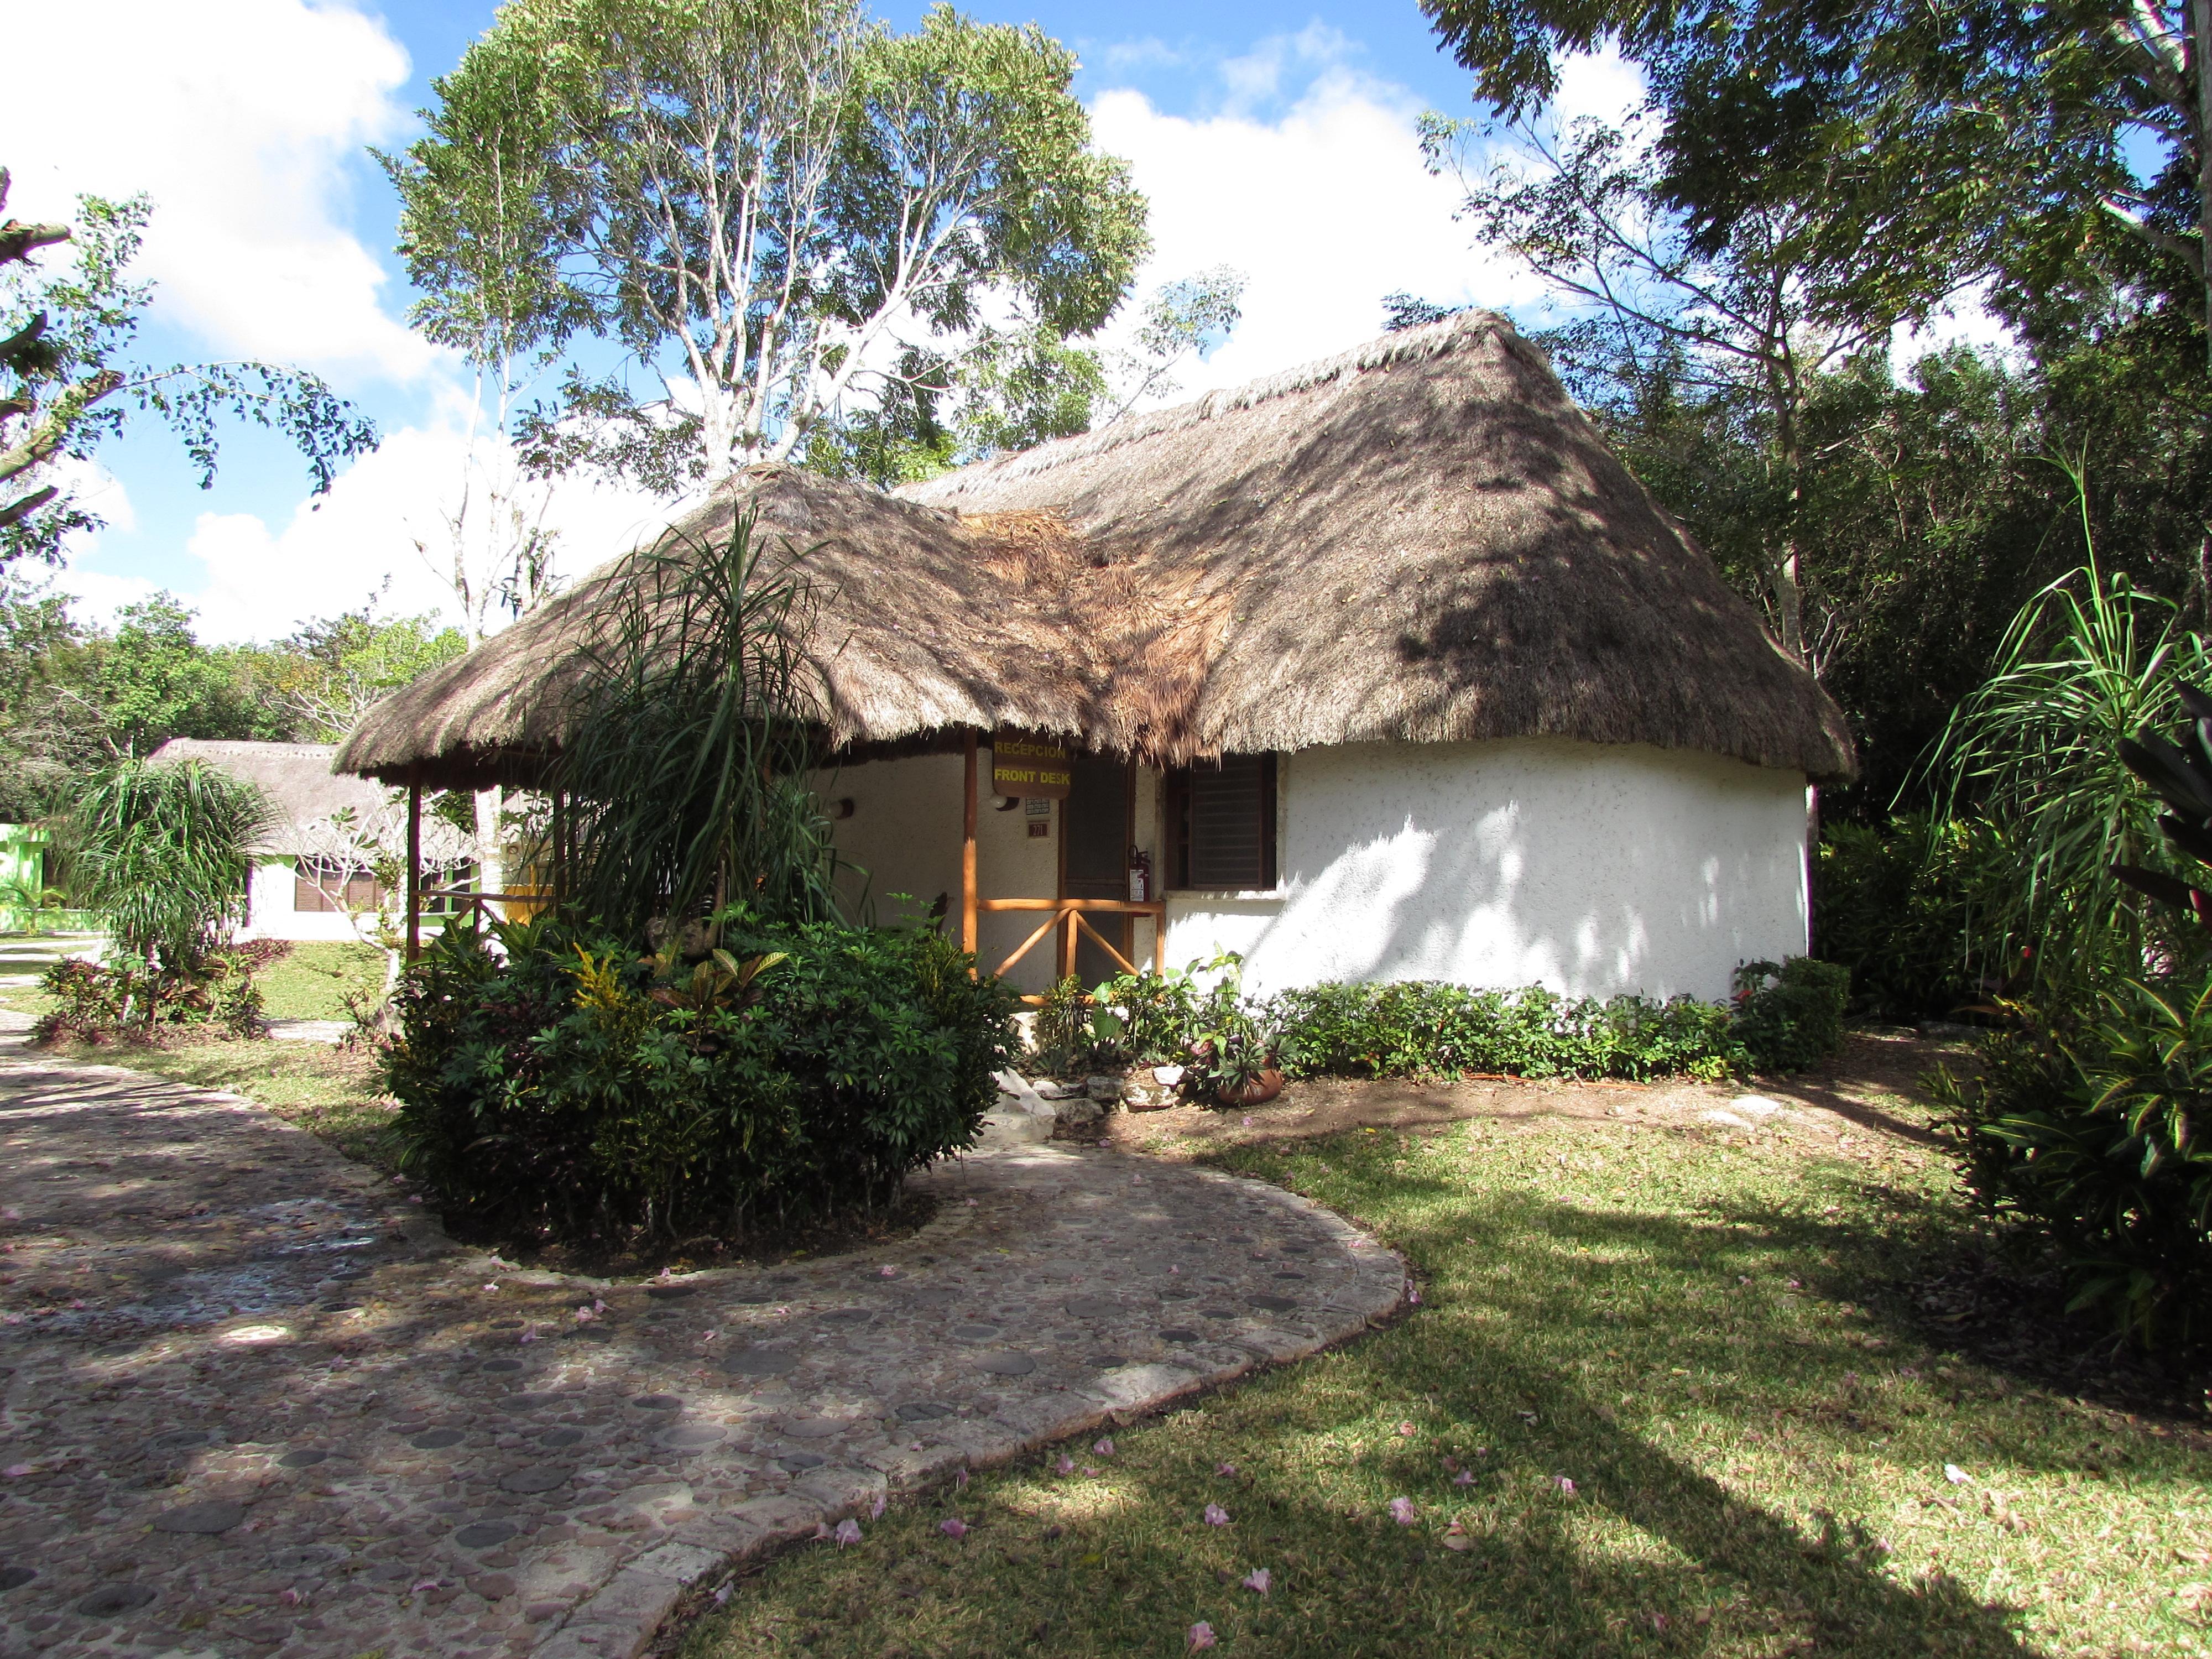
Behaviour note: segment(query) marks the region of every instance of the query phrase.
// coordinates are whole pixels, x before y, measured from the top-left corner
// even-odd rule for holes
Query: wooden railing
[[[1166,904],[1160,901],[1142,902],[1073,898],[1013,898],[976,900],[976,908],[982,912],[1048,912],[1036,928],[994,971],[1000,976],[1055,929],[1060,929],[1059,978],[1073,975],[1079,933],[1087,933],[1123,970],[1133,974],[1139,971],[1131,960],[1086,920],[1086,915],[1146,915],[1154,919],[1153,968],[1157,973],[1164,968]]]
[[[550,903],[550,889],[533,888],[514,892],[492,892],[467,889],[451,889],[424,886],[419,891],[420,899],[446,898],[468,901],[472,907],[483,910],[487,920],[494,920],[488,907],[495,902],[510,906],[509,920],[526,920]]]

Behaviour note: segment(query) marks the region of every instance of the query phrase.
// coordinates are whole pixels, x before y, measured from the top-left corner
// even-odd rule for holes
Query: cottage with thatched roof
[[[270,825],[254,842],[245,917],[235,936],[241,939],[350,941],[361,938],[362,917],[390,909],[396,902],[377,872],[383,854],[403,845],[404,822],[387,787],[332,769],[337,747],[325,744],[172,738],[149,757],[154,765],[197,762],[258,787],[270,806]],[[436,819],[416,830],[422,852],[452,879],[465,879],[474,857],[473,838]]]
[[[944,898],[982,958],[1036,991],[1060,972],[1241,951],[1255,988],[1338,979],[1430,978],[1582,993],[1722,995],[1738,962],[1803,951],[1807,940],[1806,786],[1854,769],[1842,715],[1606,446],[1543,359],[1501,316],[1470,313],[1266,380],[884,494],[779,467],[750,470],[678,529],[703,543],[745,510],[799,552],[816,597],[803,649],[824,739],[840,763],[823,781],[844,850],[878,897]],[[339,768],[422,787],[529,781],[558,749],[580,640],[599,601],[637,568],[634,554],[374,708],[341,750]]]

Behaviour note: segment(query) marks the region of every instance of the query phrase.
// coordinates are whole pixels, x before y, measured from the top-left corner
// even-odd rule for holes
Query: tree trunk
[[[474,808],[478,857],[478,891],[486,893],[505,891],[505,868],[500,819],[503,810],[503,790],[497,786],[475,793]],[[492,919],[504,920],[504,907],[489,902],[484,908]]]
[[[2191,0],[2187,67],[2193,79],[2197,107],[2196,126],[2201,282],[2203,290],[2208,364],[2212,366],[2212,0]]]
[[[1769,370],[1769,395],[1775,418],[1778,458],[1787,480],[1787,514],[1778,551],[1771,562],[1768,580],[1779,641],[1784,649],[1801,662],[1806,662],[1797,524],[1802,487],[1802,460],[1796,401],[1781,372]],[[2212,4],[2212,0],[2199,0],[2199,3]]]

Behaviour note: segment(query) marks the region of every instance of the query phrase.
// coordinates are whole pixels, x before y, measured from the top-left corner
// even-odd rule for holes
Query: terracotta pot
[[[1264,1104],[1275,1099],[1283,1090],[1285,1079],[1278,1068],[1272,1066],[1239,1088],[1233,1090],[1216,1090],[1215,1097],[1219,1105],[1227,1109]]]

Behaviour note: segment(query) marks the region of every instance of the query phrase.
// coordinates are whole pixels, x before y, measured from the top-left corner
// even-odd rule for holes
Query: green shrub
[[[53,963],[40,978],[40,988],[52,1002],[32,1029],[34,1041],[46,1042],[66,1036],[89,1042],[104,1042],[127,1032],[149,1036],[161,1025],[212,1028],[241,1038],[261,1035],[262,1001],[248,956],[226,953],[202,957],[191,970],[161,971],[126,955],[104,963],[70,958]]]
[[[889,1199],[908,1171],[973,1142],[1011,1044],[1012,996],[1000,981],[969,977],[970,958],[932,931],[864,929],[823,922],[773,927],[726,918],[723,947],[696,964],[639,955],[614,939],[556,920],[479,928],[451,925],[406,978],[396,996],[402,1033],[386,1058],[386,1084],[401,1107],[395,1131],[403,1165],[426,1176],[450,1209],[510,1235],[617,1241],[641,1232],[666,1241],[708,1231],[729,1234]]]
[[[1978,1076],[1965,1081],[1941,1070],[1929,1081],[1958,1132],[1967,1187],[1993,1214],[2016,1213],[2040,1223],[2063,1251],[2074,1285],[2073,1308],[2105,1305],[2122,1328],[2148,1346],[2203,1339],[2212,1303],[2212,1151],[2203,1142],[2212,1118],[2212,977],[2160,988],[2136,982],[2107,994],[2098,1017],[2059,1032],[2024,1006],[2016,1026],[1983,1041]]]
[[[1740,966],[1735,975],[1736,1001],[1732,1033],[1754,1070],[1771,1073],[1807,1070],[1834,1056],[1842,1046],[1851,978],[1848,967],[1801,956],[1782,963],[1756,962]]]
[[[1379,985],[1330,984],[1283,994],[1285,1067],[1289,1074],[1374,1077],[1491,1073],[1534,1077],[1595,1076],[1641,1079],[1678,1073],[1723,1076],[1738,1061],[1728,1008],[1683,997],[1660,1003],[1645,998],[1567,999],[1540,988],[1499,993],[1425,981]]]
[[[1846,969],[1798,957],[1782,966],[1754,964],[1756,982],[1729,1005],[1623,995],[1607,1000],[1566,998],[1538,987],[1503,993],[1439,982],[1326,983],[1255,1000],[1241,994],[1240,959],[1231,954],[1179,973],[1123,975],[1096,988],[1086,1004],[1069,996],[1061,1018],[1083,1058],[1099,1063],[1171,1060],[1190,1066],[1194,1050],[1224,1031],[1231,1040],[1212,1051],[1242,1076],[1260,1053],[1273,1052],[1285,1076],[1369,1078],[1496,1073],[1535,1077],[1613,1077],[1639,1079],[1680,1073],[1713,1081],[1740,1069],[1794,1070],[1820,1063],[1841,1048]],[[1197,1086],[1209,1083],[1202,1064]]]
[[[1963,1006],[1987,1000],[1984,978],[2003,979],[2011,969],[2009,942],[1996,930],[2006,890],[2026,879],[2009,843],[1994,827],[1978,821],[1950,820],[1933,824],[1924,815],[1907,814],[1874,827],[1837,822],[1825,826],[1814,866],[1814,923],[1820,957],[1851,969],[1850,1008],[1862,1015],[1899,1020],[1952,1017]]]

